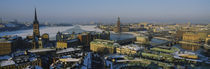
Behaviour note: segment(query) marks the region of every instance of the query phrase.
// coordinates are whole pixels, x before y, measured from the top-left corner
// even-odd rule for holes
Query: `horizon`
[[[82,23],[80,24],[93,22],[100,23],[114,23],[117,21],[117,17],[120,16],[122,24],[123,23],[136,23],[141,22],[162,23],[170,23],[168,24],[177,23],[185,23],[190,22],[194,24],[208,24],[210,21],[210,14],[210,8],[207,7],[210,6],[210,1],[206,0],[184,0],[186,1],[180,0],[173,1],[161,0],[156,1],[154,0],[150,1],[144,0],[139,1],[137,0],[128,1],[124,0],[108,0],[104,1],[92,0],[83,1],[63,0],[64,1],[48,0],[43,1],[41,0],[21,0],[15,1],[8,0],[4,1],[0,1],[0,9],[3,9],[0,13],[2,20],[6,20],[8,21],[16,19],[17,20],[21,22],[32,22],[34,18],[34,8],[37,8],[37,11],[38,19],[40,23],[44,22],[55,23]]]

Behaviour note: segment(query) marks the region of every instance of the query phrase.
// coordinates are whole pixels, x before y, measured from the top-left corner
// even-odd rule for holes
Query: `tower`
[[[120,17],[118,15],[117,26],[117,32],[120,33],[121,32],[120,21]]]
[[[36,7],[35,9],[35,14],[33,24],[33,36],[38,37],[40,36],[39,27],[39,23],[37,18]]]
[[[33,48],[35,49],[39,47],[38,41],[40,36],[39,27],[39,23],[37,18],[36,7],[35,9],[35,14],[33,24]]]

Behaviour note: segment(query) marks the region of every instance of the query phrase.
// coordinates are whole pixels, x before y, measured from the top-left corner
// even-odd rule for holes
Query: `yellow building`
[[[205,41],[206,44],[209,45],[210,45],[210,36],[209,34]]]
[[[198,36],[200,36],[200,40],[205,40],[207,36],[207,32],[200,32],[199,31]]]
[[[4,55],[9,54],[11,53],[11,49],[12,45],[10,41],[2,40],[0,40],[0,55]]]
[[[98,39],[96,39],[90,42],[90,50],[94,52],[102,53],[106,54],[110,53],[111,54],[115,53],[115,51],[117,44],[114,44],[114,41],[106,40]]]
[[[56,48],[67,48],[68,44],[67,46],[67,42],[59,41],[57,41],[56,46]]]
[[[189,42],[183,41],[179,41],[180,45],[181,43],[181,48],[188,50],[196,51],[196,50],[200,49],[200,47],[201,45],[197,43]]]
[[[149,42],[149,41],[148,37],[144,36],[137,36],[136,39],[137,42],[143,44],[148,44]]]
[[[198,34],[189,32],[187,32],[183,34],[183,41],[195,42],[199,42],[200,40],[200,36]]]
[[[137,54],[137,53],[140,49],[141,48],[135,45],[125,45],[127,46],[123,46],[116,48],[116,53],[119,54],[132,55]]]

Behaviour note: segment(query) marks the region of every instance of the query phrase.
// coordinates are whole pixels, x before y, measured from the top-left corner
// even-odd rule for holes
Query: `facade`
[[[204,40],[204,42],[207,36],[207,32],[198,32],[199,33],[197,33],[199,37],[200,35],[200,40]]]
[[[79,45],[79,39],[70,39],[72,40],[62,41],[57,41],[56,44],[56,48],[66,48],[73,47]]]
[[[107,54],[111,54],[115,53],[117,45],[117,44],[114,43],[114,41],[106,40],[98,39],[94,39],[96,40],[91,41],[90,46],[90,50],[94,52]]]
[[[84,45],[89,46],[90,42],[94,40],[95,39],[100,39],[109,40],[110,38],[110,32],[106,31],[101,32],[103,33],[89,32],[83,32],[82,34],[78,34],[78,39],[79,39],[81,44]]]
[[[183,39],[182,37],[183,41],[195,42],[199,42],[200,40],[200,36],[198,34],[189,32],[187,32],[183,34]]]
[[[141,48],[136,45],[124,45],[126,46],[121,46],[117,48],[116,49],[116,53],[119,54],[132,55],[137,54],[140,50]]]
[[[67,42],[59,41],[56,43],[56,48],[67,48],[68,46]]]
[[[145,36],[137,36],[136,39],[137,43],[144,44],[148,44],[149,42],[149,38]]]
[[[9,41],[4,40],[0,40],[0,55],[6,55],[11,53],[12,49],[12,43]]]
[[[86,46],[90,45],[89,44],[92,40],[91,41],[91,37],[90,33],[84,33],[86,32],[83,33],[78,35],[78,39],[79,39],[81,44]]]
[[[210,36],[209,34],[205,41],[206,44],[209,45],[210,45]]]
[[[196,51],[196,50],[200,49],[200,47],[201,45],[197,43],[189,42],[183,41],[179,41],[180,45],[181,43],[181,48],[188,50]]]

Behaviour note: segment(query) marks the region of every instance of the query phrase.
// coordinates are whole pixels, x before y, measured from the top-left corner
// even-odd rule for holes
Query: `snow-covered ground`
[[[45,33],[48,33],[50,37],[51,38],[55,37],[58,31],[62,32],[73,28],[76,26],[60,26],[58,27],[41,27],[40,29],[40,33],[41,35]],[[33,29],[30,29],[26,30],[22,30],[7,32],[1,32],[0,34],[0,38],[1,36],[10,35],[16,35],[20,36],[24,38],[29,35],[32,35]],[[94,31],[101,32],[102,30],[95,28],[97,26],[93,25],[89,26],[84,26],[78,25],[82,28],[81,29],[88,31]]]
[[[91,31],[102,32],[102,30],[98,28],[97,29],[95,25],[89,25],[87,26],[81,26],[80,25],[81,29],[88,31]]]

